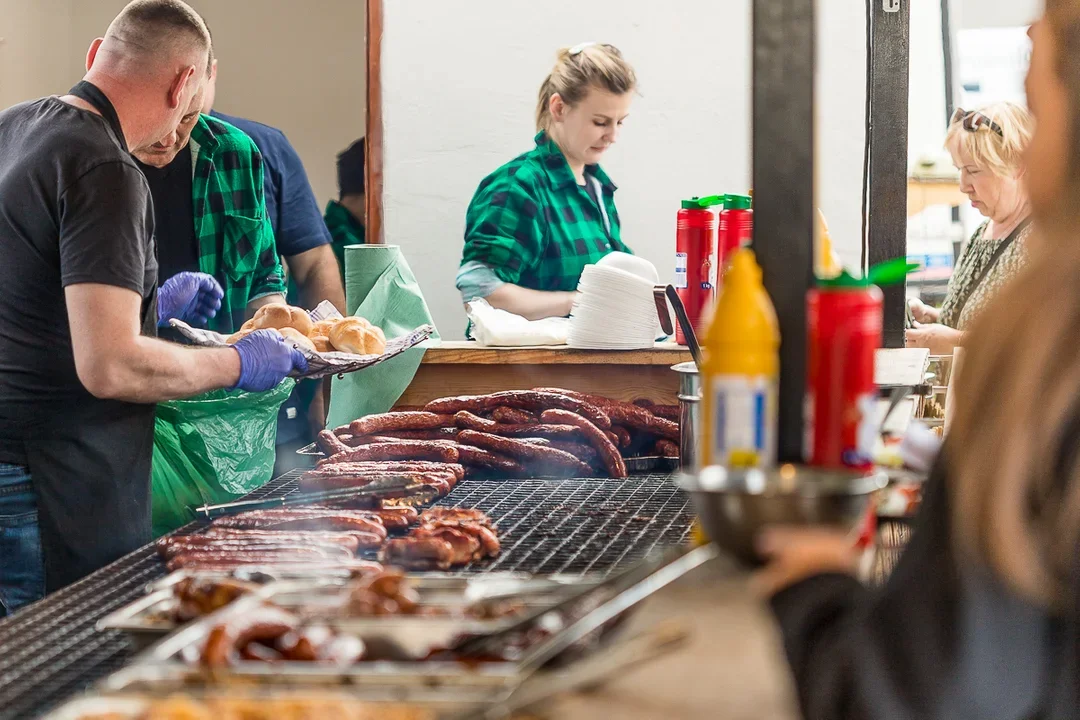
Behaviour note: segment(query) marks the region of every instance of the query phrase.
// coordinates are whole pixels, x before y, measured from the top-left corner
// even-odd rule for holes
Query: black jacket
[[[884,588],[870,590],[849,576],[829,574],[812,577],[778,593],[771,602],[781,628],[804,716],[809,720],[990,718],[997,720],[1080,717],[1080,701],[1076,692],[1077,662],[1076,623],[1053,618],[1047,612],[1012,593],[984,567],[962,563],[953,551],[945,462],[942,455],[930,476],[910,543]]]

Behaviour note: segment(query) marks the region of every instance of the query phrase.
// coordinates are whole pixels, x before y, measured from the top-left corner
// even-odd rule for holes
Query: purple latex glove
[[[302,373],[306,371],[308,366],[306,359],[300,351],[290,344],[275,330],[262,329],[254,331],[238,341],[232,346],[240,356],[240,374],[238,382],[232,389],[240,389],[253,392],[261,392],[274,388],[294,369]]]
[[[168,325],[170,319],[176,319],[196,327],[204,327],[209,319],[215,317],[221,306],[223,291],[216,279],[209,274],[193,272],[181,272],[171,277],[163,284],[158,293],[158,326],[163,327]]]

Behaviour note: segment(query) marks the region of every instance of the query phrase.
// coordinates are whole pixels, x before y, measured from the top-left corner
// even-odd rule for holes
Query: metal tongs
[[[412,482],[410,478],[403,476],[379,479],[360,487],[309,493],[294,493],[286,495],[255,500],[243,500],[214,505],[208,505],[192,508],[197,517],[201,519],[208,519],[239,514],[247,511],[339,501],[390,498],[414,497],[421,502],[428,502],[434,500],[438,492],[430,486]]]
[[[669,284],[665,286],[654,286],[654,298],[662,330],[669,335],[673,334],[674,330],[665,300],[670,303],[675,312],[676,318],[682,330],[693,359],[699,369],[702,365],[702,358],[700,348],[695,331],[689,319],[684,306],[674,286]]]
[[[524,673],[531,673],[573,644],[676,579],[700,565],[716,557],[717,551],[713,544],[690,549],[677,547],[652,555],[595,585],[590,585],[568,595],[556,604],[525,615],[516,622],[494,633],[468,638],[449,649],[457,658],[483,654],[485,650],[498,646],[515,635],[543,622],[549,616],[572,609],[575,605],[594,594],[612,596],[597,607],[571,622],[552,637],[526,654],[518,663]]]
[[[531,614],[518,622],[496,633],[469,639],[457,645],[453,650],[458,656],[479,652],[531,627],[553,613],[566,612],[595,592],[612,595],[596,607],[568,624],[548,640],[530,650],[519,660],[518,665],[523,679],[530,677],[546,663],[648,597],[693,569],[717,557],[718,551],[714,543],[691,549],[683,547],[669,549],[657,555],[653,555],[596,585],[569,596],[556,605]],[[525,693],[526,697],[515,698],[513,692],[494,708],[477,708],[453,716],[453,720],[488,720],[504,716],[510,708],[538,701],[537,695]],[[571,682],[563,687],[548,688],[550,692],[573,687]]]

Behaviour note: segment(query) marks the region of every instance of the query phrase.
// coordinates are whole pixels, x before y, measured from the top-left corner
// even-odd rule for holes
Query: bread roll
[[[334,347],[330,342],[328,337],[324,335],[314,335],[308,338],[312,343],[316,351],[321,353],[326,352],[334,352]]]
[[[337,350],[362,355],[376,355],[381,354],[385,351],[386,343],[385,337],[381,329],[373,326],[365,319],[357,317],[350,317],[341,321],[330,331],[329,340]]]
[[[314,323],[311,330],[307,333],[309,338],[313,338],[319,336],[328,337],[330,331],[341,319],[327,319],[325,320],[321,320]]]
[[[226,343],[230,345],[234,344],[241,339],[254,332],[254,328],[243,328],[242,326],[241,330],[231,335],[226,339]]]
[[[278,331],[285,339],[286,343],[297,346],[299,349],[313,352],[317,349],[310,339],[299,331],[291,327],[279,328]]]
[[[272,329],[292,328],[307,336],[311,329],[313,324],[306,311],[301,308],[292,307],[282,303],[272,303],[259,308],[250,322],[253,328],[259,329],[263,328]]]

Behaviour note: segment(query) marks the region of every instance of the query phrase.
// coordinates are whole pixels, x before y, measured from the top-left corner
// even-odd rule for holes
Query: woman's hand
[[[955,347],[961,343],[962,335],[961,331],[939,324],[923,324],[916,322],[914,328],[905,331],[905,345],[909,348],[928,348],[932,355],[951,355]]]
[[[764,597],[769,597],[800,581],[817,574],[832,573],[856,574],[860,553],[851,534],[835,530],[819,528],[774,527],[763,530],[757,540],[757,551],[769,561],[766,567],[754,575],[752,582],[754,589]]]
[[[920,323],[937,323],[940,318],[940,310],[927,305],[917,298],[913,298],[908,301],[914,320]]]

